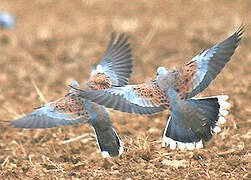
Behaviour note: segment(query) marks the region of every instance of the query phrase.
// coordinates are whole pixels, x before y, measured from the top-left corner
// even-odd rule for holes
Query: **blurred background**
[[[92,67],[101,59],[108,43],[111,32],[126,33],[133,48],[134,62],[133,73],[130,80],[131,84],[149,81],[155,77],[157,66],[174,67],[178,68],[202,50],[210,47],[226,38],[236,31],[241,24],[245,24],[245,33],[239,47],[230,62],[218,77],[200,96],[228,94],[232,105],[231,112],[227,119],[227,123],[223,126],[221,134],[215,136],[210,142],[205,144],[205,148],[191,152],[172,151],[166,148],[161,148],[161,138],[169,111],[150,116],[137,116],[111,111],[112,120],[121,137],[125,147],[125,152],[121,157],[110,160],[110,167],[105,169],[91,129],[86,125],[79,125],[75,127],[65,127],[47,130],[22,130],[0,125],[0,178],[24,178],[47,179],[68,178],[86,178],[84,177],[131,179],[156,178],[219,178],[248,179],[248,157],[250,160],[251,88],[251,45],[251,10],[251,1],[245,0],[169,0],[135,1],[75,0],[71,1],[35,0],[31,1],[19,0],[14,1],[2,0],[0,4],[0,11],[10,13],[14,19],[6,26],[0,26],[0,120],[11,120],[32,112],[34,108],[40,106],[45,103],[62,97],[67,93],[69,84],[72,80],[76,80],[83,84],[88,78]],[[62,141],[85,134],[85,138],[62,145]]]

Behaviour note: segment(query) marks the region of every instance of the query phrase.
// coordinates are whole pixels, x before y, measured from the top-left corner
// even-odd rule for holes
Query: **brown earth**
[[[102,56],[112,31],[124,32],[130,36],[134,55],[134,70],[130,83],[137,83],[149,81],[154,77],[158,66],[173,67],[179,67],[199,52],[226,38],[238,28],[243,22],[246,26],[245,35],[237,51],[230,62],[219,76],[201,96],[228,94],[232,105],[227,121],[222,128],[222,132],[214,137],[203,149],[192,151],[174,151],[161,147],[161,140],[168,112],[161,113],[151,116],[138,116],[112,111],[111,114],[114,124],[124,143],[125,151],[121,157],[110,159],[105,163],[100,154],[91,128],[86,124],[73,127],[65,127],[46,130],[30,130],[16,129],[0,125],[0,179],[129,179],[251,179],[250,173],[250,164],[251,86],[251,29],[251,1],[245,0],[211,0],[178,0],[162,1],[158,0],[146,1],[114,1],[82,0],[70,1],[36,0],[32,1],[18,0],[14,1],[2,0],[0,4],[0,10],[7,10],[13,13],[17,19],[17,27],[12,30],[0,30],[0,120],[11,120],[33,111],[33,108],[42,105],[45,100],[50,101],[63,96],[67,93],[70,80],[77,80],[83,83],[87,80],[93,64],[97,63]],[[63,141],[85,134],[83,138],[63,145]],[[44,101],[34,88],[34,83],[45,97]]]

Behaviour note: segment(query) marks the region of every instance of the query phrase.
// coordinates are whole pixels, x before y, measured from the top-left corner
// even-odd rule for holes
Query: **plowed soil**
[[[18,0],[14,1],[2,0],[0,4],[0,10],[8,10],[17,18],[17,26],[11,30],[0,30],[0,120],[12,120],[29,113],[46,102],[58,99],[67,93],[69,84],[72,80],[76,80],[83,84],[88,78],[93,65],[99,62],[107,46],[111,32],[123,32],[129,35],[133,49],[134,59],[134,69],[130,80],[130,84],[145,82],[155,78],[157,66],[163,66],[167,68],[180,67],[203,49],[208,48],[231,35],[242,23],[246,25],[244,37],[232,59],[213,83],[200,96],[205,96],[225,94],[229,95],[232,106],[226,122],[222,127],[222,132],[216,136],[201,149],[193,151],[179,151],[161,147],[162,135],[169,112],[165,112],[150,116],[137,116],[110,110],[113,123],[125,145],[125,151],[122,156],[104,161],[99,151],[91,128],[86,124],[70,127],[63,127],[45,130],[30,130],[16,129],[0,124],[0,179],[151,179],[251,179],[250,170],[251,106],[251,10],[251,1],[245,0],[236,1],[230,0],[196,0],[162,1],[158,0],[146,1],[114,1],[82,0],[70,1],[36,0],[32,1]],[[83,135],[83,137],[71,142],[62,142]],[[41,92],[40,96],[35,87]]]

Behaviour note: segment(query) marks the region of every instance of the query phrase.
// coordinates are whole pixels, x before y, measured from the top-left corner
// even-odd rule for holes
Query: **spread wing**
[[[209,85],[216,77],[221,71],[230,59],[238,45],[244,31],[244,27],[242,25],[235,33],[221,43],[217,44],[209,49],[203,51],[186,64],[184,66],[179,72],[178,79],[178,87],[180,95],[184,98],[190,98],[201,92],[209,86]]]
[[[111,37],[110,42],[104,56],[98,65],[95,65],[91,73],[91,75],[87,83],[88,86],[92,89],[98,90],[100,89],[104,89],[116,86],[122,86],[127,85],[130,74],[131,74],[133,65],[132,64],[132,51],[128,42],[128,37],[127,37],[123,34],[119,35],[119,37],[116,37],[116,33],[112,33]]]
[[[57,100],[53,102],[46,104],[43,106],[39,108],[30,114],[21,118],[12,121],[8,121],[9,124],[17,128],[24,128],[33,129],[42,128],[42,129],[46,128],[50,128],[62,126],[69,126],[78,124],[86,122],[88,122],[90,118],[88,113],[84,105],[85,101],[80,98],[74,94],[70,94],[62,98]]]
[[[73,88],[78,91],[79,96],[83,97],[83,98],[104,106],[110,108],[124,112],[136,114],[151,114],[159,112],[169,107],[169,102],[167,97],[163,91],[162,91],[154,82],[136,85],[129,85],[122,87],[116,87],[103,90],[96,90],[86,91],[72,87]]]

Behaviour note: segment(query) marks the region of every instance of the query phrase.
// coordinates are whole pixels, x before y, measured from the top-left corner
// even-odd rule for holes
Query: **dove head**
[[[6,11],[2,11],[4,12],[0,12],[0,29],[9,29],[14,28],[16,21],[15,23],[15,19],[14,16],[10,13]]]
[[[157,72],[157,76],[161,76],[167,74],[168,72],[165,67],[158,67]]]
[[[157,72],[157,77],[156,79],[159,86],[162,90],[168,89],[168,88],[171,83],[170,84],[171,78],[171,74],[173,73],[168,72],[166,68],[164,67],[158,67]]]
[[[94,65],[94,66],[91,72],[91,76],[92,76],[98,72],[103,73],[104,72],[103,68],[99,63],[98,65]]]
[[[79,87],[79,83],[75,80],[73,81],[71,81],[70,86],[75,87]],[[73,92],[74,90],[75,89],[71,88],[70,87],[69,92]]]

